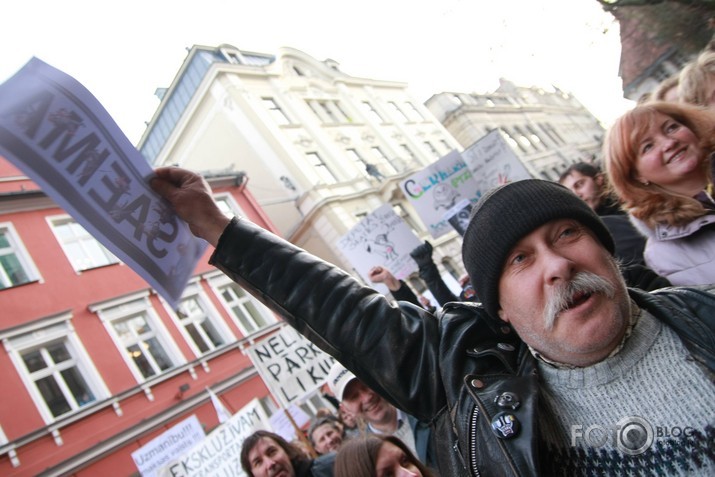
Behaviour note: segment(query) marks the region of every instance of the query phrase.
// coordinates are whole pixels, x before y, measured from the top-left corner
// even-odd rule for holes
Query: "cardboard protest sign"
[[[146,280],[175,308],[194,269],[207,244],[194,237],[186,224],[177,217],[166,202],[149,188],[148,179],[154,172],[143,157],[132,145],[96,98],[73,78],[34,57],[17,73],[0,86],[0,154],[21,170],[109,250]]]
[[[405,196],[412,204],[432,235],[435,239],[453,230],[444,216],[446,211],[452,208],[460,201],[466,199],[472,201],[476,201],[478,197],[476,184],[472,179],[472,174],[458,151],[452,151],[424,169],[412,175],[401,183],[401,188]]]
[[[402,218],[397,215],[389,204],[384,204],[363,219],[338,241],[337,246],[365,281],[383,293],[387,293],[388,289],[384,285],[371,283],[368,276],[369,270],[376,266],[385,266],[397,279],[402,279],[418,269],[413,259],[409,256],[409,252],[422,243],[412,231]]]
[[[262,379],[273,395],[284,408],[288,408],[290,404],[304,397],[324,384],[331,366],[335,360],[302,336],[294,329],[288,326],[283,326],[278,331],[262,341],[256,343],[246,351]]]
[[[477,141],[462,152],[462,157],[469,169],[476,184],[477,190],[477,198],[501,183],[510,182],[531,178],[531,174],[519,157],[515,154],[498,129],[495,129]]]
[[[191,416],[176,424],[132,453],[131,455],[142,477],[155,477],[159,469],[172,460],[182,455],[205,438],[205,433],[202,426],[195,415]]]
[[[226,476],[237,477],[245,475],[240,465],[240,454],[243,441],[257,429],[270,429],[267,417],[258,400],[254,399],[247,405],[236,413],[227,421],[216,428],[202,441],[186,452],[180,457],[160,468],[157,477],[195,477]]]

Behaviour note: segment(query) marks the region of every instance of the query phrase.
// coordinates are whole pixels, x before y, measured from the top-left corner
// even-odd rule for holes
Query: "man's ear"
[[[499,318],[503,321],[507,323],[511,323],[510,322],[507,315],[504,311],[504,310],[500,308],[497,313],[498,313]]]

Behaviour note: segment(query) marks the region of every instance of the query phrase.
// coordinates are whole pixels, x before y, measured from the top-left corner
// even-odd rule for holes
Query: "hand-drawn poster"
[[[413,205],[433,237],[437,238],[453,230],[452,227],[444,217],[445,213],[451,209],[462,200],[476,201],[478,197],[476,184],[472,179],[472,174],[458,151],[452,151],[424,169],[412,175],[401,183],[401,187],[404,194]]]
[[[389,204],[384,204],[368,215],[338,241],[338,247],[348,259],[355,269],[368,284],[384,294],[388,293],[387,287],[381,284],[372,283],[369,277],[369,270],[376,266],[382,266],[386,268],[398,279],[403,279],[417,270],[417,265],[409,255],[412,250],[422,243],[405,222],[397,215]]]
[[[256,369],[276,400],[285,408],[314,391],[326,382],[328,373],[335,360],[301,335],[292,327],[285,325],[278,331],[267,338],[257,342],[246,351]]]
[[[204,439],[179,457],[175,458],[157,470],[157,477],[186,477],[233,476],[238,477],[246,475],[241,466],[240,455],[243,442],[247,437],[257,430],[261,429],[270,430],[268,418],[259,401],[255,398],[237,412],[226,422],[218,426]]]
[[[477,190],[477,198],[481,197],[486,192],[502,183],[511,182],[531,178],[531,175],[522,161],[513,151],[497,128],[477,141],[462,152],[462,157],[469,169],[476,184]]]
[[[154,172],[143,157],[133,146],[94,96],[73,78],[34,57],[17,73],[0,86],[0,154],[21,170],[102,244],[147,281],[175,308],[192,273],[206,246],[205,242],[194,237],[185,223],[178,218],[168,204],[149,187],[148,180]]]
[[[182,455],[196,445],[202,442],[205,437],[204,430],[196,415],[192,415],[176,424],[135,451],[131,455],[142,477],[156,477],[159,469],[174,459]]]

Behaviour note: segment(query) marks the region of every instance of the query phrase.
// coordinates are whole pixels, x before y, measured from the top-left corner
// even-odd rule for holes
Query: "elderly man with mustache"
[[[543,180],[525,180],[503,185],[485,194],[475,206],[463,242],[463,260],[481,303],[449,303],[436,317],[411,304],[391,305],[385,297],[334,266],[240,218],[226,219],[215,204],[206,183],[196,174],[177,168],[158,169],[151,185],[170,202],[195,233],[217,247],[210,261],[286,319],[289,323],[352,371],[360,380],[397,407],[432,426],[441,476],[484,475],[713,475],[715,335],[715,297],[713,287],[665,289],[652,293],[626,287],[613,256],[613,241],[602,221],[587,204],[561,185]]]

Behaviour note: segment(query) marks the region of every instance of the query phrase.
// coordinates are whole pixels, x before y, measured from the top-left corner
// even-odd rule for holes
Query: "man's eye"
[[[559,238],[570,238],[578,235],[580,229],[576,227],[567,227],[563,229],[562,229],[560,233],[559,234]]]

